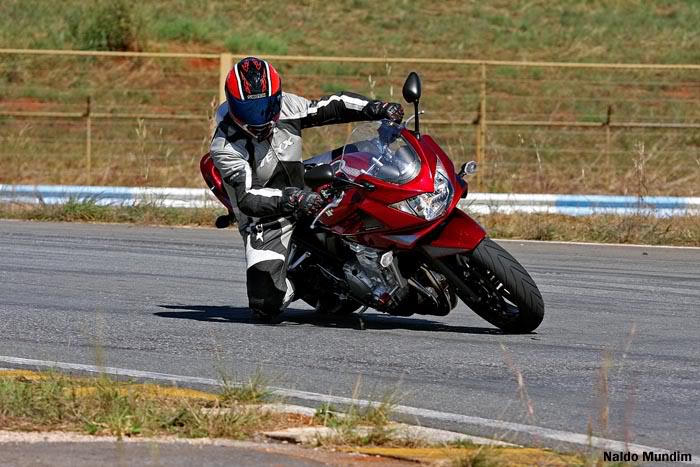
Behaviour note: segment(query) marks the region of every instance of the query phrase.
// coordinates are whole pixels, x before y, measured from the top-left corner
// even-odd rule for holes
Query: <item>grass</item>
[[[244,383],[240,384],[236,384],[227,376],[222,376],[223,388],[220,396],[223,403],[249,403],[254,403],[268,399],[272,395],[272,391],[268,388],[267,380],[262,373],[258,371]]]
[[[253,32],[255,33],[236,33],[230,36],[224,41],[224,45],[227,50],[233,53],[246,54],[264,54],[283,55],[288,53],[288,47],[286,41],[269,35],[265,33]]]
[[[173,41],[190,42],[195,36],[221,49],[233,30],[242,36],[261,35],[278,41],[292,54],[382,55],[396,56],[457,57],[491,56],[506,59],[557,60],[564,56],[573,61],[640,61],[674,63],[696,63],[700,57],[695,40],[695,25],[700,22],[700,5],[692,0],[674,2],[629,0],[611,2],[579,0],[554,4],[545,0],[498,0],[486,3],[469,3],[451,0],[435,4],[426,0],[397,2],[390,8],[379,9],[371,2],[348,0],[338,2],[304,1],[286,9],[280,14],[278,2],[270,0],[258,2],[246,1],[233,10],[225,0],[203,1],[170,0],[141,3],[129,0],[88,4],[79,0],[68,0],[58,3],[47,0],[5,0],[0,8],[0,44],[13,47],[42,47],[75,48],[81,45],[81,37],[67,33],[70,16],[87,23],[104,14],[105,4],[119,11],[125,11],[133,21],[143,24],[138,37],[150,50],[174,47]],[[288,41],[281,31],[296,30],[316,31]],[[173,27],[164,27],[165,18],[172,19]],[[207,33],[193,35],[189,33],[197,29]]]
[[[94,201],[81,202],[74,200],[70,200],[62,205],[34,205],[0,204],[0,218],[11,219],[62,222],[130,223],[143,225],[194,226],[213,226],[213,222],[219,215],[226,214],[225,209],[209,208],[180,209],[163,207],[153,203],[149,203],[133,206],[120,207],[99,205]]]
[[[379,404],[365,407],[354,405],[339,414],[328,405],[318,408],[315,418],[265,410],[255,405],[268,401],[264,383],[259,375],[252,377],[240,392],[233,391],[225,383],[223,392],[217,394],[181,388],[114,380],[105,375],[97,377],[76,377],[53,372],[37,372],[22,370],[0,370],[0,424],[6,431],[63,431],[121,438],[172,436],[184,438],[204,438],[254,439],[258,432],[292,427],[329,426],[338,430],[338,435],[328,439],[319,439],[317,444],[335,450],[350,451],[429,463],[435,461],[461,467],[511,466],[518,467],[537,465],[556,467],[612,467],[616,464],[599,463],[591,464],[588,459],[578,454],[564,454],[537,448],[498,448],[479,446],[463,442],[437,447],[419,440],[402,440],[393,438],[389,421],[394,400],[393,394],[386,396]],[[370,429],[360,436],[358,428],[362,426]]]
[[[190,438],[207,437],[220,437],[238,439],[250,438],[253,434],[268,429],[304,425],[300,419],[257,409],[249,405],[262,403],[264,393],[237,392],[225,391],[218,395],[196,391],[112,380],[106,376],[95,378],[70,377],[56,373],[40,373],[4,371],[0,373],[0,424],[4,429],[24,431],[41,431],[60,430],[121,437],[171,435]]]
[[[165,16],[167,17],[158,18],[153,26],[155,35],[164,41],[174,41],[186,43],[200,43],[204,44],[208,43],[211,39],[210,25],[205,21],[199,20],[184,16]]]
[[[475,216],[492,237],[532,240],[570,241],[631,244],[700,246],[700,219],[696,216],[661,218],[648,215],[636,215],[622,216],[612,215],[570,216],[547,214],[492,214]]]
[[[392,411],[397,402],[396,392],[385,393],[380,402],[368,405],[353,404],[340,412],[327,402],[318,408],[314,417],[316,422],[323,426],[330,427],[336,429],[336,434],[329,439],[317,439],[318,445],[348,445],[357,446],[380,445],[384,446],[409,445],[415,445],[415,440],[399,440],[392,438],[391,417]]]
[[[452,462],[452,467],[500,467],[504,462],[495,450],[487,450],[479,449],[474,452],[467,455],[461,456],[456,459]]]
[[[140,15],[132,0],[100,0],[93,3],[85,14],[86,10],[73,8],[67,12],[68,30],[79,48],[87,50],[140,51],[144,45],[143,29],[144,17]]]

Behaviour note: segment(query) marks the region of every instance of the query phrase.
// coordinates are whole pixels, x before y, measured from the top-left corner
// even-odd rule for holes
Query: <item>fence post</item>
[[[89,95],[86,100],[86,110],[85,114],[86,122],[86,168],[87,184],[91,186],[91,173],[92,169],[91,165],[91,125],[92,120],[91,111],[91,98]]]
[[[610,169],[610,153],[611,133],[611,129],[610,125],[611,123],[612,109],[612,105],[608,105],[607,114],[606,120],[604,124],[606,132],[606,144],[605,148],[606,162],[606,171],[609,175]]]
[[[481,127],[480,129],[481,121],[481,103],[477,104],[476,112],[477,116],[472,123],[475,129],[475,149],[474,160],[477,161],[477,166],[479,170],[477,172],[477,177],[480,169],[478,166],[478,162],[480,159],[481,147],[482,143],[481,138]]]
[[[220,65],[219,88],[219,105],[226,101],[226,97],[224,89],[226,78],[228,73],[231,69],[233,65],[233,55],[230,53],[220,53]]]
[[[482,181],[483,165],[485,158],[486,136],[486,83],[487,77],[486,68],[486,64],[482,62],[481,67],[480,103],[479,108],[477,147],[477,163],[478,169],[476,176],[477,191],[482,192]]]

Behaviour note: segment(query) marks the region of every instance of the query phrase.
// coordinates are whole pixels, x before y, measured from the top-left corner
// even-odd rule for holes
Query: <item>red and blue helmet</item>
[[[237,63],[227,75],[225,86],[225,92],[229,108],[229,112],[235,123],[252,136],[261,141],[268,138],[271,134],[275,123],[279,118],[281,110],[282,93],[281,80],[275,68],[265,61],[254,57],[247,57]]]

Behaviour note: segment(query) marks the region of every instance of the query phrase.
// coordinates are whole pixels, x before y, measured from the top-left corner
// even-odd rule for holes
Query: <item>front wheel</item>
[[[532,278],[521,264],[503,248],[489,238],[485,238],[470,254],[458,255],[453,258],[452,268],[471,289],[475,296],[458,289],[457,293],[464,303],[485,320],[506,332],[513,333],[525,333],[533,331],[541,324],[544,314],[544,303],[539,290]]]

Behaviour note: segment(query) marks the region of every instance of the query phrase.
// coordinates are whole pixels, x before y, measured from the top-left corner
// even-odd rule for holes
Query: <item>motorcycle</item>
[[[288,276],[295,285],[295,294],[321,313],[344,315],[369,308],[392,315],[405,316],[416,314],[445,316],[456,307],[458,298],[483,319],[507,333],[526,333],[535,330],[543,320],[544,304],[540,291],[524,267],[502,247],[491,239],[477,222],[456,206],[468,194],[467,176],[476,170],[475,162],[464,164],[458,173],[449,157],[429,135],[421,134],[419,125],[420,77],[412,71],[402,88],[403,98],[416,109],[413,116],[401,124],[385,121],[364,123],[355,128],[344,146],[304,161],[306,185],[321,194],[329,202],[313,220],[300,219],[292,236],[288,265]],[[232,219],[233,211],[220,175],[207,154],[201,160],[202,173],[210,189],[230,212],[216,221],[218,227],[226,226]],[[406,126],[415,119],[413,131]]]

